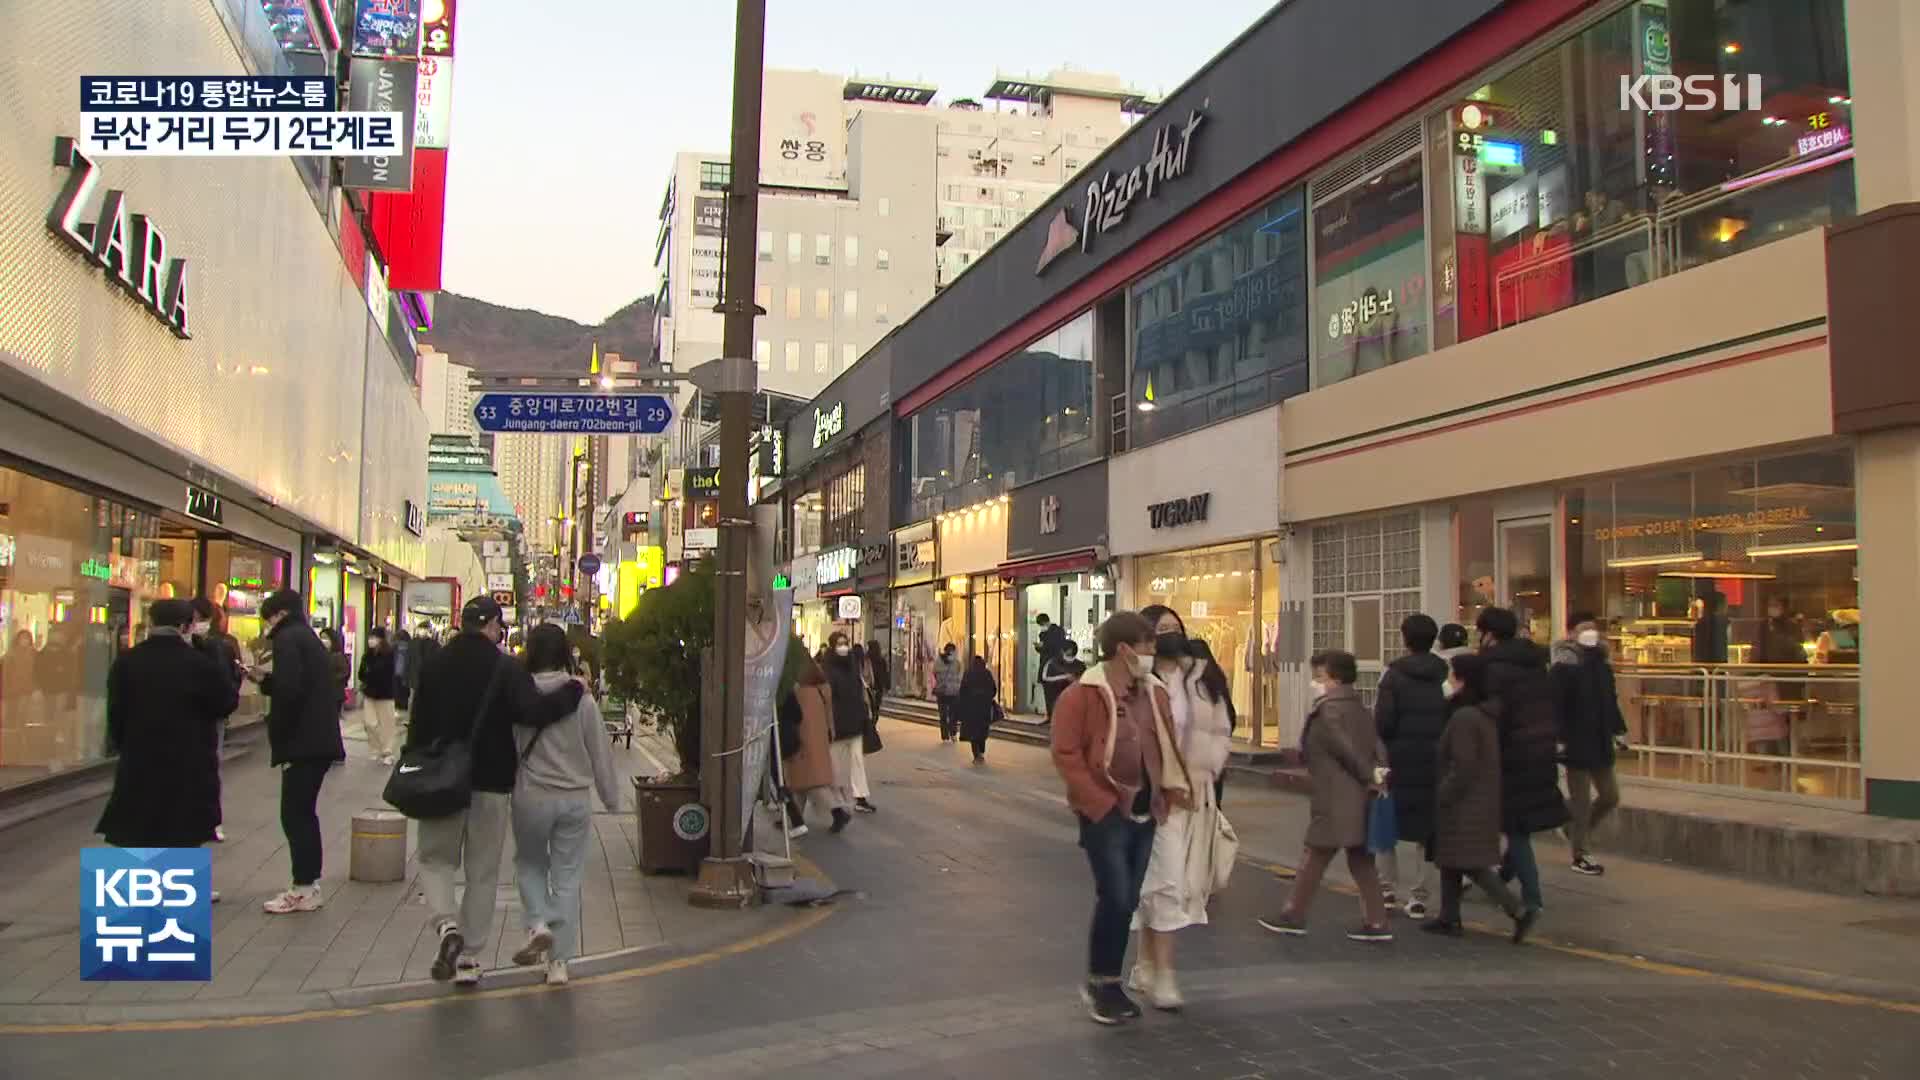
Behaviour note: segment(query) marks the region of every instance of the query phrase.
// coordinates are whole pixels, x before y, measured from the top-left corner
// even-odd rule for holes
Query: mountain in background
[[[482,373],[530,372],[585,373],[589,366],[593,344],[597,340],[602,353],[619,353],[623,359],[644,363],[652,351],[654,308],[652,297],[637,298],[594,327],[527,309],[510,308],[444,291],[435,299],[433,328],[420,336],[425,343]]]

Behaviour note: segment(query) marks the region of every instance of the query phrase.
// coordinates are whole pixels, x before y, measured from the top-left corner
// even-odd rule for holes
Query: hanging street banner
[[[561,434],[654,435],[666,432],[674,417],[673,404],[667,397],[655,394],[559,393],[500,393],[486,393],[477,399],[472,412],[479,430],[490,433],[546,433]]]

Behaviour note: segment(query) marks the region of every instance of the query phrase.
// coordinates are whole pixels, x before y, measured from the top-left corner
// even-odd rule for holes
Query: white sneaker
[[[569,980],[568,962],[564,960],[552,960],[548,962],[545,979],[545,984],[554,986],[566,985]]]
[[[1428,907],[1424,900],[1416,897],[1409,900],[1405,907],[1405,913],[1409,918],[1417,920],[1425,919],[1428,914]]]
[[[809,834],[809,826],[802,824],[792,828],[789,833],[789,839],[795,839],[802,838]]]
[[[210,890],[209,902],[215,904],[220,903],[222,898],[221,894],[219,890]]]
[[[531,966],[546,962],[554,942],[553,932],[546,925],[538,925],[529,931],[527,942],[512,956],[513,963],[520,966]]]
[[[263,903],[263,910],[269,914],[285,914],[316,911],[323,907],[323,899],[317,886],[300,887],[296,886]]]
[[[1174,971],[1161,969],[1155,971],[1152,985],[1145,991],[1149,1001],[1154,1007],[1163,1011],[1176,1011],[1184,1007],[1184,998],[1178,988]]]
[[[455,985],[464,986],[477,986],[481,981],[483,972],[477,957],[467,955],[463,955],[457,960],[453,981]]]
[[[226,840],[226,835],[223,826],[215,825],[213,832],[213,838],[216,843],[224,843]]]
[[[1126,983],[1126,989],[1144,994],[1149,993],[1155,983],[1155,970],[1144,962],[1137,962],[1131,970]]]

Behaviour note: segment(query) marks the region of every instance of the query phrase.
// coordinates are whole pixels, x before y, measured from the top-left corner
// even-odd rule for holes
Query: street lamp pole
[[[753,361],[754,291],[766,0],[737,0],[731,155],[726,200],[725,273],[720,310],[724,317],[718,393],[720,422],[718,562],[713,657],[719,677],[702,681],[721,698],[703,709],[702,794],[710,815],[710,852],[689,902],[702,907],[744,907],[755,899],[754,875],[742,852],[744,710],[747,580],[752,525],[747,506],[747,447],[756,374]]]

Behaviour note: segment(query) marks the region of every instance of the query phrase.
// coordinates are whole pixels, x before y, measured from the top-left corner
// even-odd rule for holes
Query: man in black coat
[[[110,844],[123,847],[196,847],[211,839],[217,822],[218,777],[214,759],[209,753],[220,720],[233,712],[238,703],[238,686],[213,657],[194,648],[186,636],[194,614],[187,600],[157,600],[150,611],[148,637],[112,663],[107,679],[107,729],[118,756],[113,791],[95,829]]]
[[[1386,904],[1395,904],[1397,885],[1406,887],[1408,917],[1426,918],[1431,864],[1427,860],[1434,841],[1438,742],[1446,721],[1448,664],[1431,653],[1439,628],[1430,616],[1415,613],[1404,620],[1400,629],[1408,652],[1391,663],[1378,684],[1374,712],[1377,733],[1389,752],[1389,791],[1393,797],[1400,843],[1379,860]]]
[[[316,911],[324,903],[318,885],[322,872],[322,835],[317,812],[320,789],[332,765],[346,757],[340,726],[341,698],[326,648],[306,620],[304,597],[296,591],[280,589],[268,597],[259,608],[271,645],[270,661],[249,674],[259,682],[269,702],[267,723],[271,765],[282,768],[280,818],[288,843],[292,873],[292,887],[262,905],[269,915]]]
[[[579,705],[585,688],[577,678],[543,695],[525,668],[499,648],[505,632],[500,604],[483,595],[466,602],[460,614],[461,633],[424,662],[415,694],[401,766],[406,769],[405,752],[440,742],[471,742],[471,802],[463,812],[418,822],[418,851],[422,886],[440,938],[431,974],[437,980],[477,986],[483,974],[480,951],[490,945],[501,858],[520,757],[512,731],[517,723],[541,728],[570,715]],[[454,879],[463,866],[467,890],[456,911]]]
[[[1620,803],[1620,792],[1614,769],[1616,748],[1625,742],[1627,730],[1618,702],[1615,678],[1597,620],[1589,612],[1575,612],[1569,619],[1570,638],[1554,645],[1552,674],[1571,806],[1568,830],[1574,871],[1594,877],[1605,872],[1603,867],[1589,858],[1590,833]]]
[[[367,740],[369,756],[382,764],[392,765],[397,752],[398,742],[395,714],[397,691],[397,655],[383,627],[374,627],[368,631],[369,644],[359,666],[358,682],[363,695],[362,724]]]
[[[1487,697],[1497,705],[1501,740],[1502,815],[1507,847],[1501,871],[1504,880],[1520,879],[1525,908],[1539,911],[1544,902],[1530,835],[1565,825],[1569,817],[1559,785],[1556,745],[1559,727],[1552,680],[1548,671],[1548,651],[1537,643],[1517,637],[1519,620],[1509,609],[1490,607],[1481,612],[1476,623],[1487,668]]]

